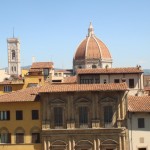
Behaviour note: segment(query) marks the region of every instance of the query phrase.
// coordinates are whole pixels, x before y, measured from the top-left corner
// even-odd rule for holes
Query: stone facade
[[[109,92],[105,91],[96,91],[90,92],[86,91],[84,92],[69,92],[49,93],[41,94],[42,100],[41,99],[42,123],[42,132],[43,150],[53,150],[57,149],[62,150],[99,150],[97,149],[106,150],[126,150],[126,146],[128,142],[128,139],[126,127],[126,120],[127,106],[126,99],[127,91],[113,91]],[[57,116],[58,115],[55,111],[56,108],[61,108],[62,116]],[[84,114],[86,118],[82,118],[82,113],[80,108],[86,108]],[[107,111],[103,110],[107,107],[111,107]],[[56,118],[55,119],[56,115],[58,119],[60,117],[60,123]],[[106,112],[108,111],[112,111],[112,113]],[[111,117],[107,115],[111,115]]]

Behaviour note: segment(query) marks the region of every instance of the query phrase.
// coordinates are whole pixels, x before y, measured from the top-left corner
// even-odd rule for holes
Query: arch
[[[91,141],[87,140],[81,140],[77,142],[76,145],[82,145],[87,144],[92,146],[93,144]]]
[[[105,145],[109,144],[116,145],[118,144],[118,142],[112,139],[109,139],[105,140],[100,144]]]
[[[11,143],[11,133],[9,133],[9,131],[6,127],[2,127],[0,130],[0,143]]]
[[[111,97],[106,97],[102,98],[98,101],[103,103],[103,102],[107,103],[105,102],[110,103],[111,102],[112,103],[116,102],[116,99]]]
[[[66,102],[64,100],[60,99],[54,99],[49,102],[53,104],[59,104],[57,103],[61,104],[64,104]]]
[[[52,149],[56,150],[54,149],[59,149],[66,150],[68,144],[64,141],[62,140],[57,140],[53,142],[52,141],[51,148],[50,149],[54,150]]]
[[[31,135],[33,133],[40,133],[41,131],[39,127],[35,126],[31,128],[30,131]]]
[[[62,140],[54,140],[56,141],[52,142],[52,146],[56,146],[59,145],[63,146],[67,146],[66,142]]]
[[[75,100],[75,103],[87,103],[91,102],[91,100],[83,97],[81,98],[79,98]]]
[[[18,127],[16,128],[14,133],[16,134],[17,133],[25,133],[25,131],[22,127]]]
[[[6,127],[2,127],[1,129],[0,127],[0,133],[9,133],[9,131]]]
[[[41,139],[40,141],[41,134],[40,136],[40,128],[36,126],[35,126],[31,128],[30,132],[32,139],[31,137],[31,142],[34,143],[40,143]]]
[[[79,150],[82,149],[92,149],[93,145],[93,143],[91,141],[87,140],[81,140],[77,142],[75,146],[75,149]]]

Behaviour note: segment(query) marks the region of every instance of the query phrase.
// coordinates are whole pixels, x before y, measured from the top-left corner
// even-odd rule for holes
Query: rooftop
[[[115,73],[113,74],[128,73],[143,73],[143,70],[137,67],[129,67],[127,68],[99,68],[85,69],[79,69],[77,70],[77,74],[112,74]]]
[[[63,92],[74,92],[91,91],[124,91],[128,90],[127,84],[125,82],[123,83],[117,83],[101,84],[58,84],[60,85],[56,84],[46,84],[46,85],[41,87],[39,91],[41,93],[46,93]]]
[[[128,110],[131,112],[150,112],[150,96],[128,96]]]

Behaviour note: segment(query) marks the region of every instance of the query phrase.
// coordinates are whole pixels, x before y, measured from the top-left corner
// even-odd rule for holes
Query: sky
[[[103,41],[108,48],[113,58],[113,67],[134,67],[137,65],[141,65],[143,69],[150,69],[150,0],[127,0],[123,1],[119,0],[1,0],[0,3],[0,68],[6,67],[8,66],[7,51],[7,38],[13,37],[13,27],[14,29],[14,36],[20,39],[21,52],[21,66],[32,65],[32,57],[35,57],[35,62],[40,62],[53,61],[55,68],[72,68],[72,63],[73,57],[78,46],[88,33],[88,28],[91,21],[93,24],[95,35],[102,41]]]

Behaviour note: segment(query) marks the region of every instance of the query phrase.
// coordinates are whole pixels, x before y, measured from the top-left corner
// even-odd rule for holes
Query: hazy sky
[[[124,1],[118,0],[51,0],[1,0],[0,3],[0,68],[7,66],[7,38],[13,37],[13,27],[15,30],[15,37],[19,38],[21,43],[21,65],[23,66],[32,64],[32,57],[34,56],[36,61],[53,61],[56,68],[72,68],[72,60],[77,47],[86,36],[90,22],[92,22],[96,36],[106,44],[110,51],[113,58],[113,67],[124,67],[140,65],[145,69],[150,68],[150,0],[126,0]]]

